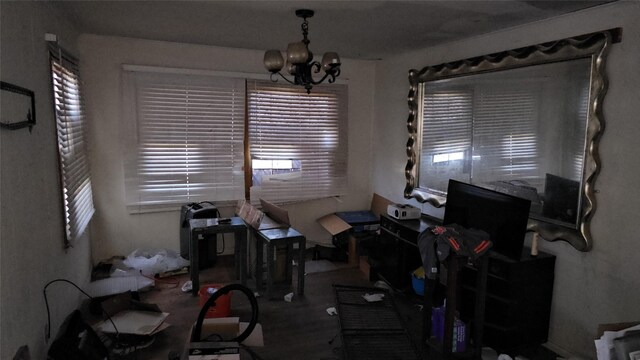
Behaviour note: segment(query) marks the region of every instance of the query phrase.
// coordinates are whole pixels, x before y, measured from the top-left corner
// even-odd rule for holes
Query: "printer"
[[[390,204],[387,208],[387,214],[393,218],[400,220],[420,219],[421,215],[421,210],[411,205],[405,204]]]

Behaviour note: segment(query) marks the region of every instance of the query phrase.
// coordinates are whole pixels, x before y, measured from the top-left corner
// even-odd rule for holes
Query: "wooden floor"
[[[259,322],[262,326],[265,346],[252,348],[254,355],[248,353],[242,354],[242,359],[270,360],[295,359],[337,360],[343,359],[339,333],[340,329],[338,317],[328,315],[325,309],[335,306],[335,295],[332,284],[359,286],[373,286],[366,275],[357,267],[348,267],[343,263],[336,263],[339,269],[325,272],[307,273],[305,280],[305,293],[302,297],[294,295],[292,302],[285,302],[282,296],[271,300],[258,296],[259,312]],[[141,360],[157,360],[168,359],[171,352],[183,354],[189,331],[197,316],[200,309],[197,298],[188,293],[183,293],[180,288],[184,282],[188,280],[188,275],[181,275],[171,278],[178,280],[179,285],[173,287],[169,284],[158,283],[155,289],[141,294],[141,300],[159,305],[160,309],[170,314],[166,321],[172,326],[156,335],[153,345],[137,351],[126,358]],[[420,327],[421,315],[418,297],[411,294],[395,294],[394,299],[402,317],[416,342],[420,336]],[[201,284],[213,283],[226,284],[234,281],[232,258],[220,257],[215,267],[201,271]],[[232,316],[239,316],[242,322],[250,319],[250,306],[243,294],[233,294],[231,302]],[[282,289],[281,296],[290,290]],[[251,281],[248,285],[253,288]]]

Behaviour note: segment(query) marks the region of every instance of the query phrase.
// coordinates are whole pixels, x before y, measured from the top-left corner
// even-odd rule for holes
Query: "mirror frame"
[[[409,72],[410,89],[408,95],[409,115],[407,119],[407,127],[409,135],[406,145],[407,161],[405,169],[406,184],[403,196],[408,199],[413,198],[422,203],[428,203],[437,208],[446,205],[446,196],[432,190],[418,187],[417,179],[419,163],[420,141],[418,137],[422,114],[418,113],[422,99],[420,90],[421,84],[437,80],[524,67],[583,58],[591,58],[591,72],[585,150],[581,183],[581,207],[577,226],[573,227],[561,225],[544,220],[529,218],[527,231],[537,233],[544,239],[550,241],[564,240],[580,251],[589,251],[592,247],[592,239],[590,229],[590,220],[596,210],[595,181],[600,168],[600,160],[598,150],[598,143],[605,126],[602,105],[608,86],[608,80],[606,74],[606,58],[612,43],[621,41],[621,29],[617,28],[574,37],[461,60],[432,66],[426,66],[419,71],[413,68]]]

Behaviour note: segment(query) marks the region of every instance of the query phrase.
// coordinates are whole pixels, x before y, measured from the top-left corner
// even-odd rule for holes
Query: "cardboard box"
[[[218,341],[221,339],[233,339],[246,330],[249,324],[246,322],[240,322],[238,317],[225,317],[223,318],[206,318],[203,320],[201,332],[201,339],[205,339],[213,341]],[[251,334],[242,342],[243,345],[254,347],[260,347],[264,345],[261,323],[257,323]],[[189,334],[189,339],[191,339],[191,331]],[[193,332],[193,326],[191,330]]]
[[[602,337],[605,331],[620,331],[638,325],[640,325],[640,321],[636,321],[638,322],[629,322],[615,323],[603,324],[599,324],[597,330],[597,335],[596,339],[598,339]]]
[[[224,317],[222,318],[205,318],[202,323],[201,338],[206,339],[212,336],[216,336],[218,338],[213,340],[217,341],[220,339],[231,339],[236,337],[239,333],[240,328],[239,323],[239,317]]]
[[[160,310],[158,306],[154,304],[145,303],[132,299],[132,292],[126,292],[112,297],[99,304],[102,310],[111,316],[111,320],[104,320],[94,325],[94,328],[106,333],[115,333],[145,336],[151,336],[165,329],[169,326],[165,321],[169,314]]]
[[[391,201],[375,193],[374,192],[371,203],[370,210],[339,212],[328,214],[318,219],[317,222],[332,235],[332,241],[334,245],[347,251],[348,255],[348,263],[355,266],[359,264],[358,255],[358,244],[360,236],[354,236],[352,234],[378,231],[379,227],[379,219],[381,213],[385,213],[388,205],[392,203]]]
[[[237,203],[235,213],[240,217],[255,230],[262,230],[278,228],[286,228],[290,227],[290,222],[287,210],[279,207],[265,200],[260,199],[262,210],[255,207],[245,200],[243,199]]]
[[[379,218],[381,213],[385,213],[388,205],[392,203],[391,201],[379,195],[374,193],[372,198],[370,210],[361,211],[339,212],[325,215],[316,221],[333,236],[350,231],[355,227],[360,227],[360,230],[365,230],[368,224],[370,229],[372,224],[376,219],[379,225]]]

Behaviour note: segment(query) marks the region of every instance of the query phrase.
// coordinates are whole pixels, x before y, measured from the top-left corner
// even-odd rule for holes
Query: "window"
[[[479,89],[477,96],[474,118],[473,145],[473,154],[478,156],[473,158],[472,175],[473,181],[477,183],[487,183],[496,179],[504,181],[521,180],[534,183],[540,178],[539,169],[540,168],[537,143],[538,111],[540,99],[539,87],[532,83],[530,89],[519,89],[512,86],[503,86],[499,88]]]
[[[256,201],[260,198],[280,203],[292,202],[310,199],[342,195],[346,192],[347,182],[347,89],[345,85],[316,86],[310,95],[303,88],[264,81],[251,81],[248,86],[248,111],[250,152],[252,161],[252,176],[251,199]]]
[[[421,187],[427,187],[442,193],[446,192],[449,179],[478,184],[493,185],[494,180],[505,181],[524,181],[538,187],[541,178],[537,138],[539,117],[540,87],[534,82],[528,87],[515,87],[506,81],[501,84],[478,84],[453,87],[446,81],[425,87],[422,108],[423,114],[419,181]]]
[[[425,94],[423,106],[423,121],[421,162],[419,179],[422,184],[428,184],[431,188],[441,191],[446,192],[449,178],[461,181],[468,181],[469,175],[468,157],[471,153],[472,122],[473,118],[472,114],[473,94],[469,89],[456,89],[458,90],[435,91]]]
[[[71,246],[71,242],[79,238],[85,230],[94,212],[90,175],[85,132],[85,118],[83,102],[80,87],[79,72],[76,60],[60,48],[52,47],[50,52],[54,107],[57,132],[57,139],[64,211],[65,227],[65,247]]]
[[[208,75],[142,71],[125,68],[123,86],[125,109],[124,120],[126,143],[125,166],[125,185],[127,204],[130,213],[162,209],[175,209],[178,204],[210,200],[216,201],[237,200],[244,197],[243,165],[244,149],[245,83],[243,79],[224,78]]]

